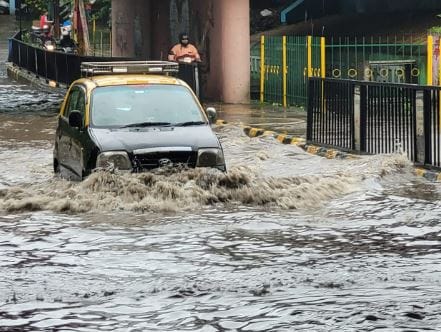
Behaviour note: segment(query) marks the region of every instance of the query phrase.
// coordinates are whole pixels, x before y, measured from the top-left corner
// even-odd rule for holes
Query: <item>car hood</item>
[[[138,128],[109,129],[95,128],[89,128],[91,136],[101,151],[119,151],[123,150],[131,153],[135,150],[140,149],[160,147],[191,147],[193,151],[202,148],[216,148],[220,147],[219,141],[209,125],[204,126],[176,127],[160,127]]]

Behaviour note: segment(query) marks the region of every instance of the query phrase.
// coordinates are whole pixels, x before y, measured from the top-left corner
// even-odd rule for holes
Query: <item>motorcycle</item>
[[[77,52],[77,46],[75,42],[70,38],[70,31],[66,29],[62,29],[61,32],[62,35],[60,40],[57,46],[57,51],[58,51],[71,54],[76,54]]]
[[[43,48],[49,50],[54,50],[55,48],[55,41],[50,34],[50,26],[45,24],[42,28],[33,26],[30,34],[32,43],[38,44]]]

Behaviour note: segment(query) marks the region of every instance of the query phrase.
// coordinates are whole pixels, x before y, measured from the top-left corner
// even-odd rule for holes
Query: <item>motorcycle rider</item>
[[[181,33],[179,36],[179,43],[172,47],[169,53],[168,58],[169,61],[181,62],[186,63],[201,62],[201,58],[197,49],[194,45],[189,42],[189,37],[187,33]]]
[[[69,50],[72,52],[76,47],[76,46],[75,42],[71,39],[69,29],[62,27],[61,30],[61,38],[59,44],[59,46],[65,50]]]

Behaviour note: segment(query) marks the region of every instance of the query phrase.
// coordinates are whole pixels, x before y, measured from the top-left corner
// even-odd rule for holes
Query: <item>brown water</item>
[[[193,170],[176,173],[159,172],[133,175],[96,173],[81,183],[69,183],[52,175],[52,143],[59,95],[38,92],[6,78],[3,70],[0,78],[0,331],[374,331],[441,331],[441,225],[440,186],[415,177],[408,162],[401,155],[366,157],[350,160],[328,160],[307,154],[297,147],[282,145],[270,138],[250,139],[235,125],[216,128],[224,146],[229,172],[225,174],[211,170]]]

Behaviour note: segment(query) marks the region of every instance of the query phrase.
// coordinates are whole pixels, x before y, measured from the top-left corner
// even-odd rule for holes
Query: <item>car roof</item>
[[[75,81],[74,83],[79,84],[84,84],[89,88],[111,86],[125,85],[144,84],[154,84],[175,85],[179,85],[186,86],[186,84],[181,80],[175,77],[162,75],[131,74],[119,74],[117,75],[106,75],[94,76],[80,79]]]

